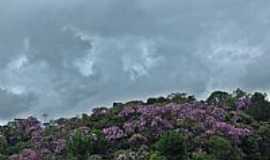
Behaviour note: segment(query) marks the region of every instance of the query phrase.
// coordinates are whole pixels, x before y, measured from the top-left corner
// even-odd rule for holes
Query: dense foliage
[[[146,102],[140,101],[134,101],[126,103],[114,103],[113,108],[99,108],[93,109],[92,113],[68,119],[63,118],[51,121],[47,123],[42,123],[35,118],[31,117],[24,119],[16,119],[4,126],[0,126],[0,160],[110,160],[247,160],[270,160],[270,102],[267,100],[266,95],[258,92],[250,94],[238,89],[232,93],[220,91],[213,92],[205,101],[197,101],[195,97],[180,93],[176,93],[172,94],[167,97],[149,98]]]

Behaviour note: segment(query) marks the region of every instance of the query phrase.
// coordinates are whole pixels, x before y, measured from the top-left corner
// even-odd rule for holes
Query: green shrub
[[[156,98],[148,98],[146,103],[150,105],[151,104],[157,104],[166,103],[169,101],[165,98],[163,97],[160,97]]]
[[[0,135],[0,154],[6,154],[8,145],[6,138],[6,137]]]
[[[102,157],[98,155],[92,155],[88,157],[87,160],[102,160]]]
[[[107,144],[105,138],[98,132],[100,131],[95,131],[88,134],[87,135],[77,130],[68,140],[67,143],[67,147],[68,155],[69,159],[74,159],[74,157],[76,157],[75,159],[81,160],[85,160],[88,157],[93,154],[97,154],[102,153],[106,151]]]
[[[241,147],[241,148],[245,155],[245,159],[252,160],[261,160],[261,155],[260,151],[259,142],[260,137],[255,135],[251,135],[251,136],[246,137],[242,140]]]
[[[115,152],[114,153],[113,159],[116,160],[148,160],[149,158],[149,156],[148,147],[143,145],[140,148],[136,149],[119,150]]]
[[[243,112],[240,112],[239,115],[239,120],[236,122],[240,123],[247,124],[249,125],[253,123],[254,122],[255,122],[254,118],[251,116]]]
[[[231,95],[226,92],[220,91],[214,91],[216,92],[212,92],[210,96],[208,97],[206,101],[208,104],[219,105],[224,105],[229,98],[230,96]]]
[[[264,160],[269,160],[270,158],[270,124],[266,124],[268,123],[264,124],[259,128],[258,133],[262,139],[259,145],[260,145],[260,150],[262,157],[261,159]]]
[[[230,141],[222,137],[218,136],[214,136],[210,138],[208,144],[209,153],[215,157],[216,159],[221,160],[236,160],[240,159],[240,156],[235,148],[234,149]]]
[[[5,155],[0,154],[0,160],[7,160],[9,158]]]
[[[24,142],[25,141],[20,141],[18,142],[14,145],[9,145],[6,149],[8,155],[15,154],[16,154],[20,153],[23,149],[27,148],[31,148],[32,146],[31,142],[30,141]]]
[[[211,155],[209,155],[205,153],[194,153],[192,156],[191,160],[215,160],[213,156]]]
[[[186,140],[185,136],[180,133],[174,131],[170,131],[162,135],[158,141],[154,145],[155,150],[159,152],[159,153],[167,158],[167,159],[172,160],[182,160],[186,158],[187,154]]]
[[[264,94],[256,92],[256,93],[253,94],[251,98],[252,106],[245,112],[252,116],[255,120],[260,121],[269,121],[270,119],[270,104],[266,99],[266,94]]]
[[[185,93],[174,93],[170,94],[167,98],[168,99],[172,102],[179,104],[188,103],[196,101],[196,98],[193,96],[189,96]]]
[[[116,114],[107,114],[105,115],[93,117],[90,118],[88,123],[92,125],[90,126],[94,128],[98,128],[100,129],[112,126],[116,126],[123,123],[124,121],[124,119]]]
[[[159,152],[155,152],[151,154],[149,160],[166,160],[168,159],[164,156],[162,156]]]

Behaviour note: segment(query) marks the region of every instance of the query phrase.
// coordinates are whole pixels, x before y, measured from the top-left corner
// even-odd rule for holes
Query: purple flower
[[[66,144],[65,146],[66,142],[64,139],[59,139],[57,140],[52,142],[52,144],[53,152],[58,153],[58,154],[63,152],[65,150]]]
[[[120,139],[126,136],[125,135],[125,134],[123,130],[116,126],[111,126],[113,127],[105,128],[103,130],[103,134],[105,135],[106,139],[111,140],[109,141],[114,140]]]
[[[10,160],[41,160],[41,159],[38,153],[33,150],[29,149],[24,149],[26,150],[23,150],[21,154],[15,155],[10,156],[9,159]]]
[[[223,132],[225,135],[229,136],[234,140],[237,142],[242,137],[249,135],[251,131],[249,129],[245,128],[237,128],[234,126],[230,124],[223,122],[216,122],[215,127],[214,125],[215,130]]]
[[[245,96],[244,96],[240,98],[236,101],[235,106],[236,104],[236,108],[239,112],[239,110],[244,110],[248,109],[251,105],[252,103],[249,97]]]

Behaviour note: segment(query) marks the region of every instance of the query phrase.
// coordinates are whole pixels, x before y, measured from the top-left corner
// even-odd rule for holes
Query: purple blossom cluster
[[[132,134],[136,132],[142,132],[146,130],[146,129],[150,130],[154,134],[159,134],[163,132],[165,130],[174,128],[173,127],[173,126],[166,115],[170,111],[168,107],[164,107],[146,106],[148,107],[142,106],[132,106],[134,107],[130,107],[124,108],[124,109],[119,115],[127,119],[126,123],[124,123],[123,127],[126,133],[128,134]],[[164,117],[166,116],[167,118]]]
[[[239,110],[244,110],[248,109],[251,105],[252,103],[250,98],[246,96],[242,96],[244,97],[241,97],[235,102],[236,108],[239,112]]]
[[[62,138],[58,138],[50,136],[46,137],[45,135],[39,143],[34,144],[34,148],[38,151],[39,151],[42,156],[53,154],[60,154],[64,152],[65,150],[66,144],[66,140]]]
[[[42,136],[43,128],[41,127],[41,123],[36,118],[32,117],[28,117],[27,119],[19,119],[15,120],[16,130],[23,134],[27,137],[30,137],[31,141],[36,147],[40,145],[41,142],[43,137]]]
[[[28,117],[27,119],[19,119],[15,120],[16,130],[22,133],[25,133],[26,135],[27,136],[34,137],[38,135],[40,132],[41,134],[42,129],[41,124],[36,118],[32,117]]]
[[[103,129],[103,133],[106,137],[106,139],[110,140],[110,141],[119,139],[124,137],[125,135],[124,131],[118,127],[116,126],[111,126],[113,127],[105,128]]]
[[[15,126],[17,131],[27,137],[29,137],[34,147],[32,148],[35,150],[27,150],[23,151],[20,155],[14,155],[15,158],[16,156],[18,160],[25,160],[21,157],[25,157],[38,154],[41,156],[48,155],[53,153],[58,154],[62,153],[65,149],[66,141],[64,140],[66,139],[49,136],[45,136],[44,133],[44,128],[41,127],[41,124],[36,118],[30,117],[26,119],[16,119],[15,122]],[[29,159],[29,160],[33,160],[32,159]],[[37,159],[33,159],[34,160],[36,160]]]
[[[65,149],[66,144],[66,140],[64,139],[58,139],[54,141],[52,141],[51,146],[53,152],[58,154],[62,153]]]
[[[125,133],[120,133],[124,135],[131,135],[135,133],[139,133],[143,132],[147,130],[155,135],[159,135],[168,129],[172,129],[177,128],[178,121],[185,120],[189,119],[197,123],[202,127],[204,132],[208,131],[219,132],[224,134],[235,139],[236,140],[246,135],[251,131],[245,127],[244,129],[235,127],[234,125],[227,122],[225,122],[225,118],[228,113],[224,108],[214,106],[210,106],[206,104],[202,103],[195,103],[177,104],[171,103],[164,106],[146,105],[142,105],[125,107],[119,114],[119,116],[125,118],[126,120],[122,127]]]
[[[230,124],[223,122],[216,122],[215,127],[214,129],[218,131],[220,131],[224,133],[224,134],[229,136],[234,139],[237,143],[241,137],[249,135],[251,131],[249,129],[245,128],[237,128],[234,126]]]
[[[10,156],[9,159],[10,160],[41,160],[41,159],[38,153],[33,150],[29,149],[26,149],[21,152],[23,153],[16,155],[18,154]]]

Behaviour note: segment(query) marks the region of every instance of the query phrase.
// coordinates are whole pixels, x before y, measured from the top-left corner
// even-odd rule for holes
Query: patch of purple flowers
[[[122,127],[126,133],[119,132],[123,135],[129,135],[146,131],[150,131],[154,135],[159,135],[165,131],[169,129],[177,129],[177,120],[183,120],[188,119],[193,121],[199,124],[203,127],[205,132],[211,130],[215,132],[220,132],[237,140],[242,137],[247,135],[251,130],[244,128],[245,129],[235,127],[234,125],[227,122],[225,122],[225,118],[228,113],[224,108],[214,106],[210,106],[203,103],[197,103],[177,104],[171,103],[163,106],[147,105],[142,105],[126,107],[119,113],[119,116],[126,119],[126,123],[124,123]],[[117,128],[113,128],[116,130]]]
[[[9,157],[9,160],[41,160],[41,159],[38,153],[33,150],[29,149],[26,149],[22,151],[23,152],[17,155],[13,155]]]
[[[252,103],[249,97],[245,96],[242,96],[244,97],[240,97],[235,103],[237,111],[238,110],[244,110],[248,109],[251,105]]]
[[[106,137],[106,139],[111,140],[109,141],[113,140],[116,140],[124,137],[125,135],[124,131],[118,127],[116,126],[111,126],[113,127],[105,128],[104,127],[103,132]]]

